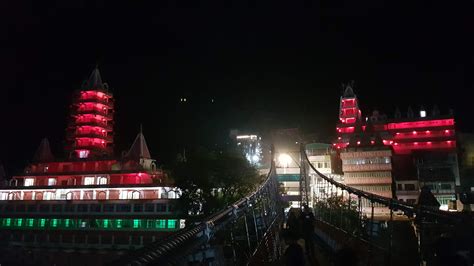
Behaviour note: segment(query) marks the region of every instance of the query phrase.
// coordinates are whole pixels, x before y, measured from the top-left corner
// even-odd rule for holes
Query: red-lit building
[[[117,254],[126,250],[138,248],[183,227],[185,222],[177,217],[174,208],[174,199],[179,198],[180,192],[166,177],[151,157],[143,133],[139,132],[128,152],[120,158],[114,157],[112,150],[113,146],[113,97],[101,79],[98,69],[95,69],[89,78],[75,95],[71,109],[71,118],[67,130],[68,144],[66,148],[70,155],[69,159],[56,159],[52,154],[47,139],[43,140],[33,158],[33,162],[27,166],[22,174],[14,176],[10,181],[8,186],[0,188],[0,229],[1,247],[9,257],[5,258],[0,257],[1,262],[14,258],[15,253],[26,262],[31,261],[62,265],[71,263],[62,251],[72,253],[80,251],[81,256],[86,260],[88,254],[108,254],[103,261],[101,256],[91,256],[91,261],[85,261],[83,265],[102,264],[108,259],[113,259],[109,254]]]
[[[346,181],[357,187],[361,187],[377,194],[391,196],[385,192],[392,192],[392,196],[411,203],[416,203],[420,188],[426,186],[430,188],[442,206],[447,209],[449,202],[456,199],[455,188],[460,185],[457,158],[455,120],[452,114],[442,115],[436,107],[430,112],[422,108],[417,115],[409,108],[404,117],[398,109],[394,118],[390,119],[376,111],[364,118],[359,108],[358,97],[354,94],[352,86],[347,85],[340,101],[340,107],[339,122],[337,126],[337,137],[332,146],[340,152]],[[386,163],[390,165],[390,171],[380,172],[379,164],[366,159],[371,156],[363,150],[384,150],[388,153]],[[359,168],[375,168],[355,175],[359,177],[352,180],[351,176],[355,174],[351,169],[355,167],[344,163],[345,157],[350,157],[357,163]],[[384,190],[389,177],[391,179],[392,189]],[[353,153],[363,151],[359,156]],[[376,191],[384,191],[383,194]]]

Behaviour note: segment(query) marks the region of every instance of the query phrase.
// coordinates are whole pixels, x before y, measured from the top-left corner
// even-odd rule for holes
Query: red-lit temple
[[[359,106],[358,97],[354,94],[352,86],[348,84],[340,100],[340,107],[339,122],[337,126],[337,138],[333,143],[333,147],[339,151],[342,160],[345,182],[349,185],[377,194],[388,197],[396,197],[401,200],[411,203],[416,203],[421,187],[425,186],[431,189],[443,208],[447,209],[449,204],[456,200],[455,189],[459,184],[459,173],[457,159],[455,122],[452,114],[442,115],[435,106],[431,112],[421,109],[418,116],[409,108],[405,118],[398,109],[394,118],[390,119],[375,110],[371,116],[363,117]]]
[[[156,166],[156,161],[152,159],[143,134],[139,132],[129,151],[120,158],[115,158],[112,151],[113,137],[113,97],[96,68],[80,90],[76,92],[71,109],[71,119],[67,129],[69,159],[65,160],[56,159],[52,154],[47,139],[43,140],[33,158],[33,162],[26,167],[23,173],[12,178],[9,186],[0,188],[0,233],[2,248],[8,249],[10,255],[21,250],[47,250],[56,254],[55,264],[62,265],[69,263],[55,251],[62,250],[76,251],[81,250],[81,254],[89,254],[101,249],[100,254],[138,248],[184,226],[184,221],[175,216],[174,201],[181,194]],[[39,252],[18,253],[28,261],[42,261],[43,254]],[[93,264],[101,264],[99,257],[95,256]],[[52,261],[44,259],[46,264]]]

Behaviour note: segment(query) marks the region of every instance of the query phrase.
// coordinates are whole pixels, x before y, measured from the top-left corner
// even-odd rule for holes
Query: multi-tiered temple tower
[[[97,67],[91,74],[88,80],[84,82],[80,90],[75,93],[71,109],[71,115],[67,135],[69,145],[67,147],[73,157],[79,158],[102,157],[112,155],[113,133],[113,96],[108,90],[107,86],[102,80]]]

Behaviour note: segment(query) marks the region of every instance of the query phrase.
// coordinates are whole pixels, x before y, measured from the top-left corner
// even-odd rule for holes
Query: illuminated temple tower
[[[426,187],[430,188],[440,204],[442,209],[454,208],[456,197],[456,187],[460,187],[460,180],[458,167],[455,122],[452,112],[442,115],[435,105],[431,111],[421,108],[418,114],[409,107],[405,116],[397,109],[393,118],[389,118],[377,111],[373,111],[372,115],[362,118],[357,99],[352,86],[347,85],[340,102],[339,122],[336,129],[337,138],[333,141],[333,146],[342,160],[344,177],[347,184],[372,193],[387,197],[393,197],[411,204],[416,204],[421,188]]]
[[[340,101],[339,122],[336,129],[337,131],[337,139],[334,143],[335,148],[340,149],[346,147],[349,143],[351,134],[354,133],[356,123],[360,121],[361,117],[361,110],[359,109],[357,96],[353,93],[353,83],[352,83],[345,86],[343,95],[341,96]]]
[[[0,263],[7,265],[18,265],[32,262],[43,265],[104,265],[128,250],[139,248],[184,227],[184,220],[179,218],[174,206],[181,193],[160,169],[156,168],[156,161],[152,158],[141,129],[129,149],[119,158],[112,153],[112,114],[113,106],[112,95],[102,81],[98,69],[95,69],[90,77],[73,97],[71,120],[67,132],[69,158],[63,159],[52,156],[48,140],[43,139],[32,160],[21,174],[12,177],[8,186],[0,187]],[[23,261],[7,261],[16,257]],[[8,253],[8,258],[1,256]]]
[[[81,89],[75,93],[71,109],[71,116],[67,134],[69,145],[67,148],[71,151],[71,155],[82,158],[110,156],[112,152],[113,136],[113,95],[108,91],[107,84],[103,83],[97,67],[91,74],[88,80],[85,81]]]

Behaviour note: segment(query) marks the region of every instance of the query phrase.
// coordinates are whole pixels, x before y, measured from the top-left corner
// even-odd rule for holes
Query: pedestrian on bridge
[[[303,237],[305,241],[305,249],[306,253],[310,258],[315,259],[315,253],[313,236],[314,234],[314,226],[315,218],[313,213],[308,206],[309,205],[304,204],[304,210],[300,216],[303,234]]]

